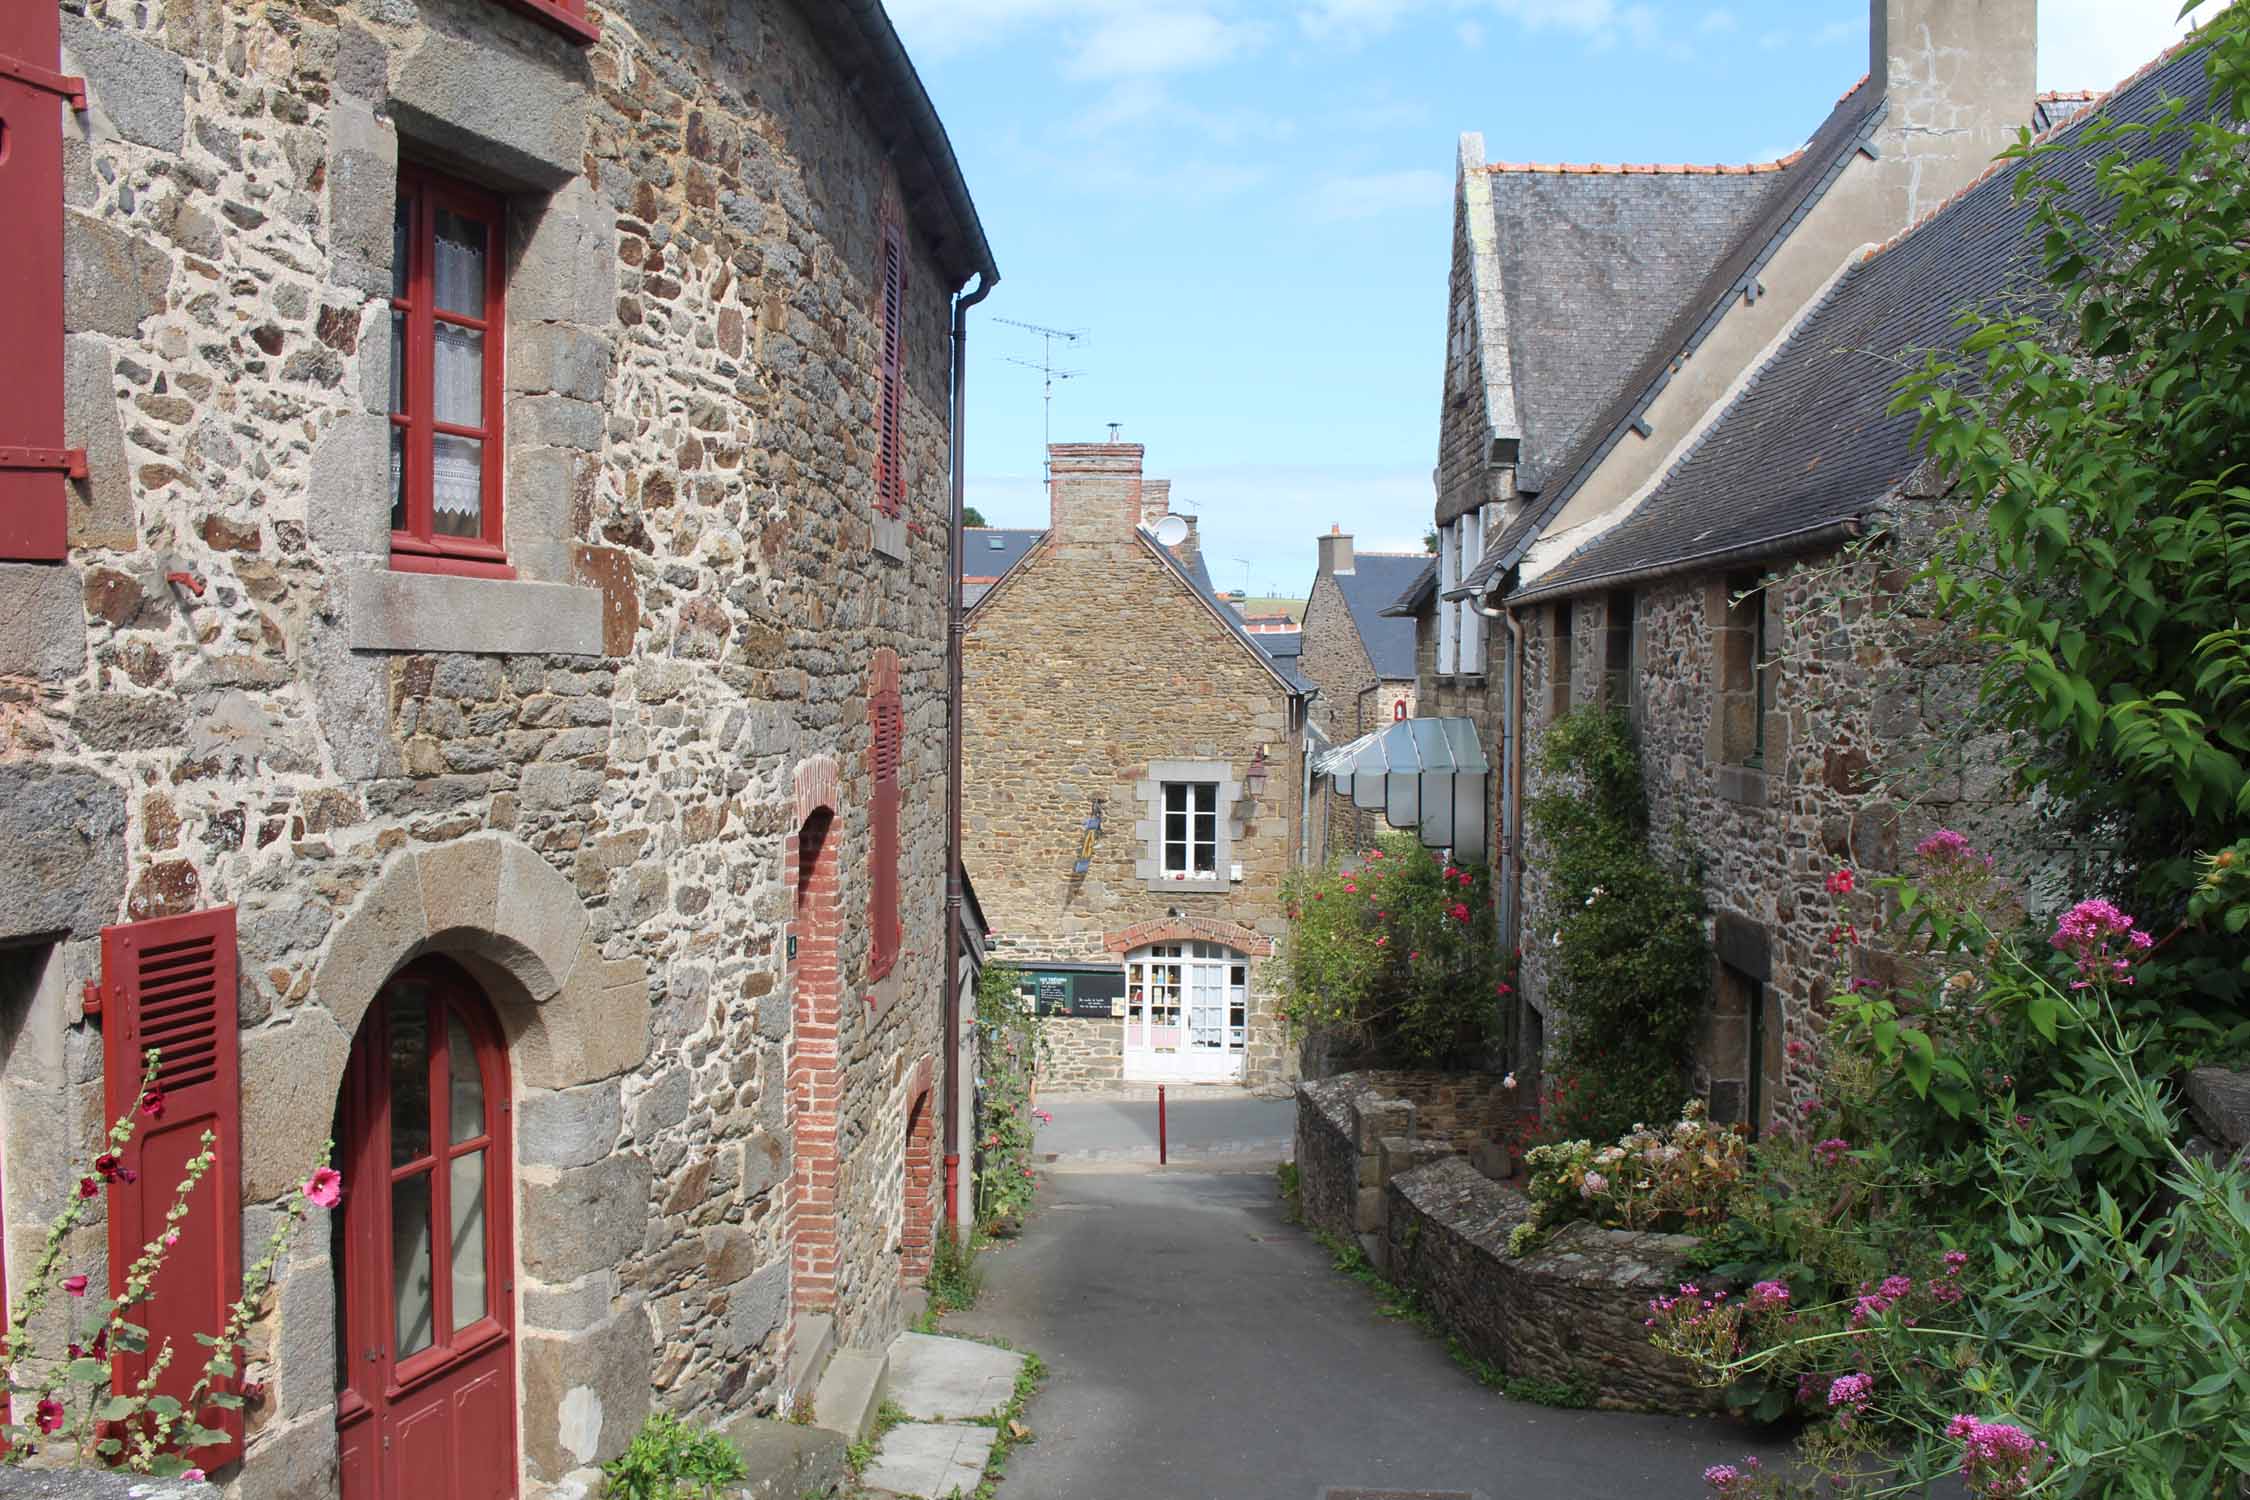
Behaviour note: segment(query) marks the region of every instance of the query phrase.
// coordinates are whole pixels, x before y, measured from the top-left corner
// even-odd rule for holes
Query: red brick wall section
[[[1273,939],[1249,927],[1226,921],[1192,917],[1150,920],[1106,935],[1102,944],[1108,952],[1125,953],[1150,944],[1199,941],[1218,943],[1251,957],[1270,957],[1274,948]]]
[[[838,867],[839,834],[831,807],[816,807],[786,845],[794,885],[793,930],[797,946],[791,973],[794,1003],[787,1072],[793,1160],[788,1215],[792,1262],[792,1302],[801,1311],[821,1311],[834,1303],[838,1267],[836,1199],[838,1168],[839,1040],[842,994],[838,960],[841,920]]]
[[[937,1186],[935,1132],[937,1117],[932,1095],[933,1059],[927,1055],[919,1062],[909,1094],[904,1161],[904,1206],[901,1251],[901,1280],[908,1284],[919,1284],[928,1277],[932,1262],[937,1215],[936,1194]]]

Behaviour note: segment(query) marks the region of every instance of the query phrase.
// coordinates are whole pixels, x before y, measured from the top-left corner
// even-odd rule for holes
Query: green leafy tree
[[[2096,119],[2068,142],[2022,142],[2006,154],[2026,161],[2016,191],[2032,198],[2046,285],[2023,303],[1964,315],[1971,330],[1960,353],[1934,355],[1899,384],[1894,410],[1918,410],[1917,440],[1949,473],[1966,517],[1929,571],[1942,608],[1994,647],[1980,695],[1988,712],[2038,747],[2019,768],[2024,781],[2120,857],[2116,886],[2150,919],[2176,917],[2198,877],[2191,855],[2240,839],[2250,823],[2250,380],[2250,168],[2240,137],[2250,96],[2250,10],[2233,6],[2209,23],[2210,118],[2174,111],[2151,124]],[[2091,140],[2115,145],[2088,184],[2045,169],[2055,151]],[[2182,967],[2204,993],[2240,994],[2243,972],[2234,959]]]
[[[963,525],[969,527],[984,528],[989,524],[983,516],[980,510],[974,506],[965,506],[963,513]]]

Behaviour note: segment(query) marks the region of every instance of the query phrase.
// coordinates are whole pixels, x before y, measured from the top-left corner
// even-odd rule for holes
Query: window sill
[[[1221,876],[1181,879],[1165,876],[1160,876],[1146,880],[1146,888],[1153,892],[1167,892],[1189,894],[1224,894],[1231,889],[1232,882]]]
[[[342,574],[342,616],[350,649],[368,651],[427,651],[508,654],[603,655],[603,594],[597,588],[400,570],[378,565]]]

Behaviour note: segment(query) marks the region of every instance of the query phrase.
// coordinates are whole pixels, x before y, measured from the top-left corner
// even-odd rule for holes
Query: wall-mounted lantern
[[[1259,745],[1246,774],[1245,784],[1248,795],[1252,801],[1261,800],[1266,790],[1268,778],[1268,763],[1265,745]]]

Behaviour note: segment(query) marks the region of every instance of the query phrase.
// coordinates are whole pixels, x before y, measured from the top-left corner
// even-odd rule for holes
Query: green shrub
[[[1492,893],[1486,867],[1448,863],[1408,834],[1387,834],[1353,866],[1292,873],[1283,887],[1292,930],[1282,955],[1282,1013],[1295,1029],[1326,1031],[1383,1059],[1419,1066],[1469,1066],[1481,1060],[1505,991]]]
[[[664,1412],[651,1412],[625,1451],[603,1467],[606,1500],[714,1500],[721,1486],[737,1483],[749,1477],[741,1454],[719,1434],[697,1429]]]
[[[1526,1158],[1532,1219],[1510,1243],[1512,1253],[1523,1253],[1542,1230],[1582,1217],[1608,1228],[1672,1232],[1708,1230],[1724,1218],[1748,1163],[1748,1141],[1737,1129],[1709,1124],[1700,1101],[1690,1101],[1680,1121],[1661,1131],[1638,1127],[1608,1146],[1579,1139],[1532,1148]]]
[[[1019,995],[1020,973],[1009,965],[993,964],[981,971],[976,994],[980,1046],[977,1097],[978,1136],[975,1151],[976,1223],[984,1229],[1026,1212],[1035,1196],[1037,1180],[1033,1165],[1035,1134],[1032,1094],[1047,1048],[1043,1020]]]
[[[1525,939],[1548,944],[1548,1003],[1561,1020],[1551,1071],[1570,1084],[1559,1129],[1590,1139],[1614,1139],[1644,1122],[1676,1119],[1687,1093],[1684,1064],[1706,1003],[1710,970],[1700,884],[1661,860],[1651,846],[1638,750],[1623,714],[1588,706],[1556,720],[1542,740],[1540,768],[1550,787],[1527,803],[1528,818],[1544,845],[1545,893]]]

